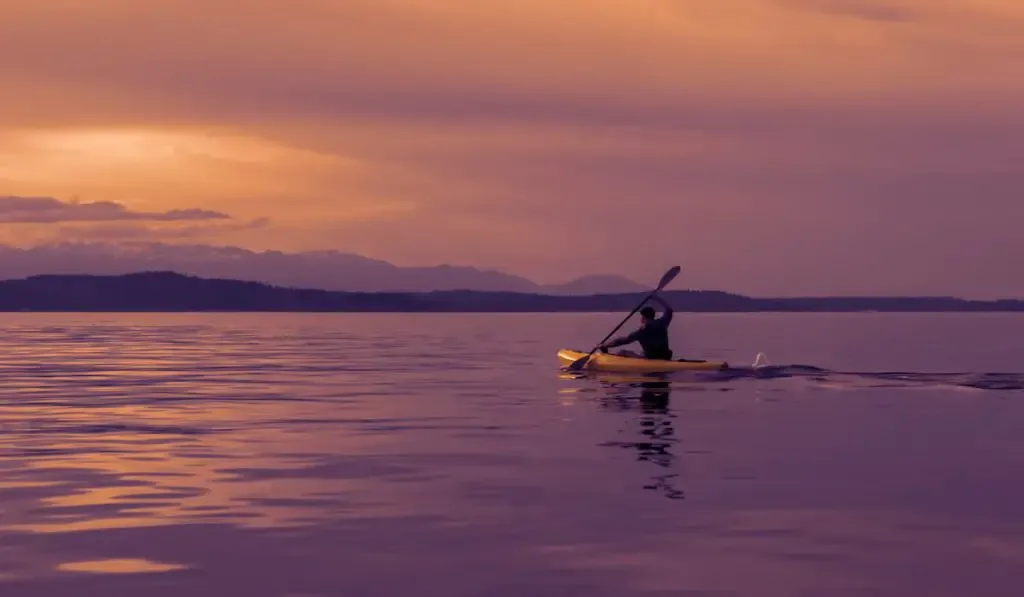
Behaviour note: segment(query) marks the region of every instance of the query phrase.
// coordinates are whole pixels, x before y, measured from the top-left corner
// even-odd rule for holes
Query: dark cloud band
[[[87,202],[65,202],[52,197],[0,196],[0,222],[9,223],[38,223],[124,221],[186,221],[231,219],[228,215],[215,211],[193,208],[155,212],[135,211],[120,203],[109,201]]]

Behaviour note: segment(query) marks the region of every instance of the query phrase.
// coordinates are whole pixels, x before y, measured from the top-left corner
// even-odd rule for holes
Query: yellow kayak
[[[584,370],[649,373],[683,371],[704,371],[728,369],[728,363],[723,361],[673,361],[649,359],[638,357],[630,357],[598,352],[593,354],[585,366]],[[568,349],[560,349],[558,353],[558,360],[564,368],[579,359],[585,357],[587,353]]]

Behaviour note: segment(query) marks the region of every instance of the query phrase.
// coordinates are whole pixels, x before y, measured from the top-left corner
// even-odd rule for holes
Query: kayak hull
[[[682,371],[715,371],[729,368],[728,363],[724,361],[672,361],[623,356],[599,352],[595,352],[584,367],[584,370],[633,373],[656,373]],[[564,367],[587,355],[588,353],[569,349],[560,349],[557,354],[560,364]]]

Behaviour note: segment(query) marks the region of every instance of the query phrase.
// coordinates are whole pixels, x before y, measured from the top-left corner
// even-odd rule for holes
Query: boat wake
[[[761,380],[803,378],[811,381],[822,382],[838,387],[958,387],[985,390],[1024,390],[1024,373],[965,373],[879,372],[836,371],[801,365],[789,366],[770,366],[756,369],[752,368],[738,368],[726,370],[706,376],[707,381],[727,381],[747,379],[757,379]]]

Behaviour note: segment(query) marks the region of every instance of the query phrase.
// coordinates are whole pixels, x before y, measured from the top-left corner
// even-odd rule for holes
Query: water
[[[35,595],[460,596],[941,596],[1024,595],[1024,316],[994,314],[679,314],[673,335],[678,356],[716,358],[747,366],[763,351],[774,366],[755,372],[679,375],[667,380],[560,374],[553,356],[558,347],[588,348],[619,320],[618,315],[92,314],[6,314],[0,344],[0,595]]]

